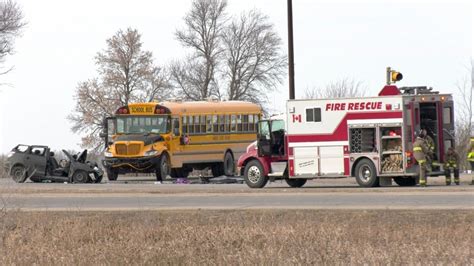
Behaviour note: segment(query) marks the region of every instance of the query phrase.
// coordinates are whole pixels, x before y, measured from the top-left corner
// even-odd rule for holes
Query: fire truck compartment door
[[[319,147],[320,161],[321,168],[320,171],[322,175],[329,174],[339,174],[344,173],[344,154],[342,146],[328,146],[326,147]]]
[[[414,130],[414,132],[418,132],[421,128],[420,123],[420,105],[418,102],[414,102],[412,105],[412,110],[411,108],[412,114],[411,122],[412,126],[412,130]]]
[[[446,153],[449,148],[450,147],[454,147],[455,137],[454,116],[453,107],[454,109],[453,102],[451,101],[446,101],[442,106],[442,125],[443,135],[442,133],[443,138],[442,140],[444,145],[444,149],[443,153]]]
[[[295,175],[317,175],[318,171],[318,147],[294,147],[294,169]]]

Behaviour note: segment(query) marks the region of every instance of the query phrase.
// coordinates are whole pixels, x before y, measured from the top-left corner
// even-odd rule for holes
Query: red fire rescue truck
[[[291,100],[287,101],[285,119],[259,120],[257,141],[249,146],[246,153],[239,158],[238,167],[248,186],[254,188],[263,188],[269,180],[285,179],[290,187],[302,187],[307,179],[326,178],[355,177],[359,185],[365,187],[372,187],[391,184],[392,178],[399,186],[412,186],[417,184],[418,165],[413,157],[413,143],[419,129],[425,129],[435,142],[433,161],[442,162],[446,150],[454,145],[453,99],[451,95],[437,93],[426,87],[405,87],[399,88],[393,85],[387,85],[380,92],[378,96],[372,97]],[[434,165],[429,175],[434,176],[443,175],[442,167]]]

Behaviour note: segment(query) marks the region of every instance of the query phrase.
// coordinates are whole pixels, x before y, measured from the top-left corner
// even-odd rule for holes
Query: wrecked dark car
[[[103,171],[98,167],[97,163],[87,161],[87,149],[76,155],[72,155],[64,149],[63,152],[66,158],[61,160],[59,164],[54,155],[48,146],[34,145],[25,145],[19,144],[7,155],[7,168],[9,174],[15,182],[22,183],[29,179],[34,182],[41,182],[45,181],[54,182],[85,183],[100,183],[103,176]]]

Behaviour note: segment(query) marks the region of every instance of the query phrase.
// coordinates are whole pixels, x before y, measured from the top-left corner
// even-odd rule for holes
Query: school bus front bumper
[[[135,171],[144,172],[154,172],[158,165],[160,156],[152,156],[153,157],[118,158],[105,158],[102,162],[103,166],[107,168],[117,168],[122,171],[128,172],[127,169],[131,172],[137,172]]]

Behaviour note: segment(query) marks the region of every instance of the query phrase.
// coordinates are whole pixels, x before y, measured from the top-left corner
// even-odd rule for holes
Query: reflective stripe
[[[426,160],[418,160],[419,163],[422,164],[426,162]]]
[[[422,151],[422,148],[420,147],[414,147],[413,151]]]
[[[419,183],[422,184],[426,184],[426,181],[424,180],[420,180]]]

